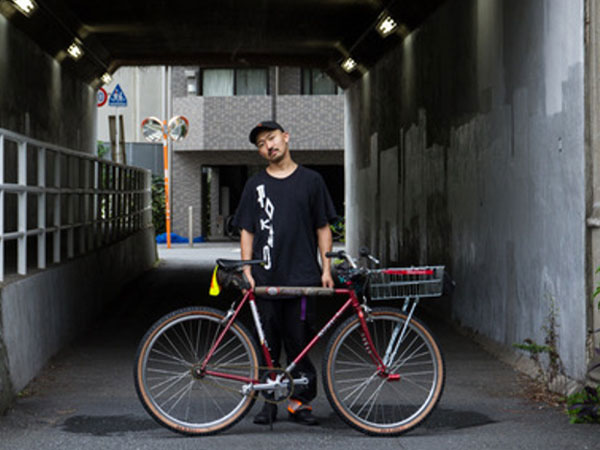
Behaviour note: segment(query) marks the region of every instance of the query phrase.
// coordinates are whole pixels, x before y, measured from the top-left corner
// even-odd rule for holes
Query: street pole
[[[179,115],[171,118],[168,123],[167,120],[161,120],[155,117],[148,117],[143,120],[141,126],[144,137],[147,141],[157,143],[162,139],[163,147],[164,191],[165,189],[165,214],[166,236],[167,248],[171,249],[171,216],[169,178],[169,140],[179,141],[183,139],[187,136],[189,129],[189,121],[183,116]]]
[[[165,211],[167,243],[167,248],[171,249],[171,226],[170,211],[169,188],[169,175],[168,148],[167,121],[163,119],[163,151],[164,173],[165,206]]]

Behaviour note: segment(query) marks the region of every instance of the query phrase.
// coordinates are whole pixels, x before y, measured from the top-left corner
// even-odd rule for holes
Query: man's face
[[[279,162],[286,156],[289,150],[288,144],[289,138],[289,134],[280,130],[266,130],[260,132],[257,136],[256,141],[256,145],[261,156],[270,162]]]

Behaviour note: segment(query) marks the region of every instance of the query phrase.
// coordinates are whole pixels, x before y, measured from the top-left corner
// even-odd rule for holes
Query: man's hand
[[[252,249],[254,237],[254,234],[249,232],[245,229],[241,229],[240,241],[241,257],[242,260],[248,260],[252,259]],[[252,276],[251,272],[251,268],[248,264],[243,268],[243,272],[252,288],[256,287],[255,286],[255,281]],[[244,295],[247,290],[243,290]]]
[[[255,281],[251,273],[251,269],[250,266],[245,266],[243,272],[252,289],[254,289],[255,285]],[[243,293],[247,292],[245,291],[247,290],[243,290]]]
[[[323,273],[321,278],[322,282],[322,287],[331,288],[333,288],[335,284],[334,283],[331,273],[329,271]]]
[[[332,251],[332,236],[329,224],[317,229],[317,233],[318,245],[321,257],[322,271],[322,275],[321,279],[323,287],[332,288],[334,287],[334,283],[331,272],[331,263],[330,259],[326,257],[326,253]]]

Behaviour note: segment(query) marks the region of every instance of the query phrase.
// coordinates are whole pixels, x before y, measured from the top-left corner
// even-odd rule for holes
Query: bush
[[[165,198],[164,179],[159,176],[153,175],[152,180],[151,194],[152,198],[152,220],[156,235],[166,232],[166,223]]]
[[[567,399],[567,412],[571,423],[600,423],[600,385],[597,388],[585,387],[583,391],[570,395]]]

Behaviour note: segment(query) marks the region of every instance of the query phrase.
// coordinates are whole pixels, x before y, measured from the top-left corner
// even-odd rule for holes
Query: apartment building
[[[321,173],[327,184],[339,214],[344,215],[344,98],[341,91],[329,77],[318,69],[293,67],[237,68],[209,68],[186,66],[171,68],[168,74],[161,68],[126,68],[118,70],[108,91],[121,81],[121,89],[131,97],[129,108],[122,108],[125,134],[140,142],[139,125],[146,115],[160,116],[160,110],[153,113],[150,108],[166,110],[160,99],[161,94],[167,96],[169,114],[185,116],[191,124],[186,140],[172,143],[170,167],[171,171],[172,231],[187,237],[191,211],[192,234],[210,239],[223,237],[226,218],[234,212],[247,178],[266,165],[248,139],[249,131],[257,122],[275,118],[290,134],[290,148],[296,161]],[[108,108],[99,113],[99,139],[108,141],[106,125],[108,116],[116,110]],[[159,87],[166,82],[169,88],[165,90]]]

